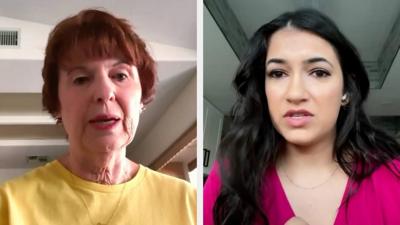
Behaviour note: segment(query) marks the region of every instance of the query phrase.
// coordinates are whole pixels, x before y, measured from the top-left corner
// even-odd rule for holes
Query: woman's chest
[[[293,190],[293,188],[287,188],[286,193],[290,206],[294,212],[296,216],[301,218],[306,221],[310,225],[333,225],[339,211],[338,210],[340,206],[343,193],[344,190],[336,190],[338,191],[330,190]]]
[[[382,167],[366,178],[360,183],[347,179],[343,193],[336,187],[332,184],[326,186],[332,187],[332,191],[312,191],[311,194],[302,193],[298,191],[292,190],[280,178],[276,169],[269,170],[265,177],[264,186],[262,190],[263,198],[263,206],[270,225],[283,225],[292,218],[300,214],[309,219],[319,221],[318,225],[322,225],[326,224],[331,225],[383,225],[400,224],[400,175],[396,175],[386,167]],[[323,219],[335,213],[334,223]],[[332,202],[340,201],[338,205]]]
[[[280,179],[282,187],[288,203],[296,216],[301,218],[306,221],[310,225],[334,225],[344,195],[346,190],[346,186],[348,179],[345,173],[338,173],[319,185],[313,186],[312,188],[299,186],[289,179],[284,176]]]

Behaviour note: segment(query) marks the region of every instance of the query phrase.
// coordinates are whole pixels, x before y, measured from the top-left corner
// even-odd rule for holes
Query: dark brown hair
[[[58,85],[60,64],[74,58],[77,53],[86,58],[101,58],[117,56],[122,56],[128,63],[137,67],[142,89],[142,97],[141,102],[145,105],[151,102],[154,99],[156,78],[155,63],[153,59],[146,50],[146,45],[142,39],[134,32],[127,20],[118,18],[104,11],[93,9],[80,11],[77,15],[65,19],[56,25],[49,36],[48,42],[45,53],[44,66],[42,70],[42,75],[44,82],[42,93],[42,103],[45,110],[55,117],[60,110],[60,106],[58,94]]]

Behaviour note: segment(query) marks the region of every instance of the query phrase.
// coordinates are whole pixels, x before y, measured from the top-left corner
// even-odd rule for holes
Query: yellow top
[[[196,225],[196,190],[185,181],[162,174],[140,165],[137,175],[131,180],[125,183],[116,185],[104,185],[84,180],[74,175],[70,172],[57,161],[53,161],[42,167],[35,169],[23,176],[4,183],[0,188],[0,225],[87,225],[103,224],[114,225],[128,225],[132,224],[145,225],[149,224],[160,225]]]

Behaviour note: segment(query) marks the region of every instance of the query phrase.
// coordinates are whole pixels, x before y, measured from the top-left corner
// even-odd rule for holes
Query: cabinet
[[[223,126],[224,116],[222,112],[221,112],[215,107],[205,99],[203,99],[203,141],[203,168],[204,174],[208,174],[212,166],[215,159],[216,159],[216,155],[221,138],[222,130]]]

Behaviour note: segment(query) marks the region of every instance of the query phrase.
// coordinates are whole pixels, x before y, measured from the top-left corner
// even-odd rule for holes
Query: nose
[[[286,100],[290,103],[295,104],[299,104],[303,102],[307,101],[307,90],[305,80],[304,80],[302,75],[298,74],[291,76],[291,78],[286,91]]]
[[[114,101],[115,99],[115,89],[114,85],[112,81],[108,76],[107,74],[103,73],[102,74],[98,74],[97,78],[97,82],[94,82],[94,86],[93,87],[94,91],[93,98],[94,96],[94,101],[100,103],[105,103],[109,101]]]

